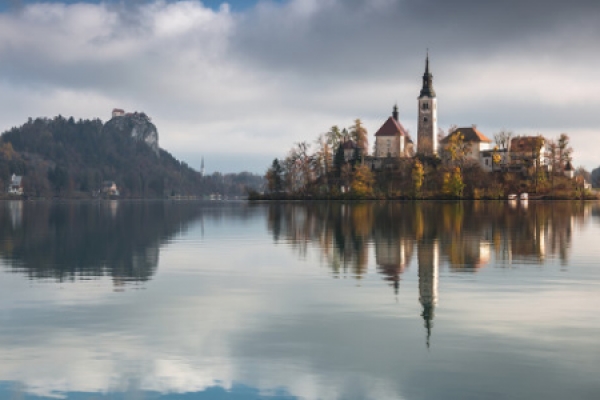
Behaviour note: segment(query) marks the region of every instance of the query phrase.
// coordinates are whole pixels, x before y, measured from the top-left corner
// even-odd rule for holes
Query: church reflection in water
[[[269,229],[276,241],[285,240],[303,256],[313,247],[320,252],[325,263],[330,266],[334,276],[346,275],[359,279],[368,271],[369,247],[373,247],[377,270],[398,294],[402,275],[415,260],[418,267],[418,297],[426,333],[426,342],[429,346],[439,296],[438,289],[440,268],[445,268],[451,273],[474,273],[492,263],[497,268],[524,266],[529,264],[542,265],[547,257],[556,257],[565,266],[568,260],[572,234],[576,224],[581,224],[590,213],[592,205],[578,202],[562,202],[556,203],[530,202],[526,206],[511,207],[503,202],[405,202],[354,204],[320,203],[308,204],[272,204],[269,208]]]

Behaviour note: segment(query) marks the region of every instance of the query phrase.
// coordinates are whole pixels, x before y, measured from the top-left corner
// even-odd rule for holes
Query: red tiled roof
[[[389,117],[387,120],[379,129],[375,134],[375,136],[408,136],[408,134],[404,127],[397,121],[393,117]]]
[[[510,145],[510,151],[515,152],[527,152],[534,151],[536,147],[537,143],[536,143],[538,136],[524,136],[522,137],[517,137],[512,139]]]
[[[450,138],[455,135],[459,132],[464,136],[464,142],[480,142],[491,143],[492,141],[474,127],[464,128],[458,128],[441,140],[441,143],[447,143]]]

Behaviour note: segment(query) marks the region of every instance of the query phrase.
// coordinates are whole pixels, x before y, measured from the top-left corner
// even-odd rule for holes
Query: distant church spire
[[[204,162],[204,158],[202,156],[201,163],[201,168],[200,172],[201,176],[204,176],[205,172]]]
[[[394,120],[398,122],[399,120],[398,107],[396,103],[393,108],[393,112],[392,115],[394,119]]]

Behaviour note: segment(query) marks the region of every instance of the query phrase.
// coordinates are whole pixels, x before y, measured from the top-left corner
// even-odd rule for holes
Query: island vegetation
[[[582,167],[572,168],[572,149],[569,136],[565,134],[549,139],[539,135],[532,136],[516,135],[512,132],[504,130],[495,134],[493,148],[488,153],[491,164],[487,171],[483,168],[481,159],[472,157],[470,144],[454,125],[446,133],[439,131],[439,154],[431,156],[416,154],[409,156],[387,157],[377,160],[372,156],[368,156],[368,134],[361,120],[357,119],[347,130],[334,125],[327,133],[319,135],[312,143],[307,141],[296,143],[283,159],[274,159],[265,176],[268,190],[264,193],[253,193],[252,199],[282,200],[289,199],[506,199],[509,194],[529,193],[530,198],[557,199],[573,199],[598,198],[589,185],[591,174]],[[352,143],[355,154],[350,158],[347,153],[348,143]],[[517,143],[526,148],[510,150],[511,143]]]

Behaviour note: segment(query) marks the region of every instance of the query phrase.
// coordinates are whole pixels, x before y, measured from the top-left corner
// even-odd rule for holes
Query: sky
[[[374,134],[398,103],[400,120],[416,139],[417,102],[427,48],[438,101],[439,127],[476,125],[488,138],[504,128],[522,136],[540,134],[551,139],[569,133],[574,151],[574,165],[591,169],[600,166],[597,132],[600,121],[600,81],[597,70],[600,58],[600,3],[596,0],[553,1],[531,0],[482,1],[470,0],[303,0],[162,1],[134,0],[75,1],[0,0],[0,132],[22,124],[30,117],[61,115],[109,120],[112,108],[146,112],[158,127],[160,146],[197,169],[203,157],[207,171],[264,173],[274,158],[283,158],[295,142],[313,141],[332,126],[349,127],[357,117],[364,121],[374,145]]]

